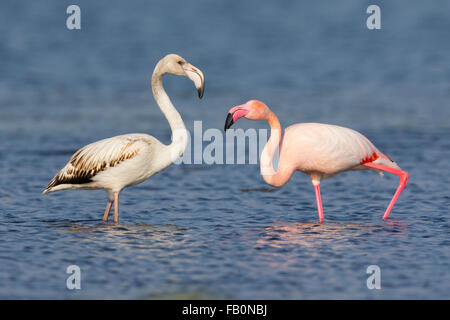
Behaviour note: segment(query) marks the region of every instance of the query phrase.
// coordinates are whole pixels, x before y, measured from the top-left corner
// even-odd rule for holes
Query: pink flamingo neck
[[[293,170],[287,170],[280,158],[279,159],[279,163],[277,172],[273,169],[273,158],[276,151],[279,147],[279,154],[281,150],[280,142],[282,137],[282,129],[280,123],[278,119],[272,111],[270,113],[267,119],[271,129],[271,133],[270,137],[265,146],[261,154],[260,163],[260,170],[265,182],[272,186],[279,187],[285,184],[289,179],[292,174]]]

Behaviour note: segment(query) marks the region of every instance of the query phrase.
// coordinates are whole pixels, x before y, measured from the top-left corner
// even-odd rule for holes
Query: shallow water
[[[46,3],[1,2],[0,81],[0,298],[137,298],[336,299],[449,298],[449,191],[450,77],[448,1],[436,1],[424,8],[422,1],[382,3],[382,30],[370,31],[365,28],[366,6],[359,1],[325,2],[307,5],[288,1],[284,7],[274,3],[247,2],[240,4],[200,1],[181,7],[174,1],[159,3],[131,1],[121,5],[102,1],[77,1],[82,11],[82,31],[68,31],[65,27],[65,4],[54,0]],[[195,120],[202,120],[203,129],[222,128],[228,108],[254,97],[266,102],[278,116],[283,126],[299,122],[333,123],[359,130],[410,174],[410,182],[393,209],[389,221],[380,220],[399,180],[390,174],[382,177],[370,172],[348,172],[321,183],[326,221],[318,225],[313,187],[307,177],[297,172],[286,186],[277,190],[265,184],[256,165],[175,165],[138,186],[122,191],[119,226],[100,222],[106,202],[105,191],[68,191],[41,196],[42,189],[78,147],[102,138],[130,132],[148,132],[168,144],[171,131],[152,98],[149,82],[154,63],[167,52],[177,52],[206,73],[205,99],[199,101],[190,81],[172,76],[165,78],[166,88],[191,131]],[[68,291],[66,287],[66,267],[75,263],[82,271],[81,290]],[[370,264],[381,267],[381,290],[368,290],[366,269]],[[236,128],[267,128],[266,124],[241,120]]]

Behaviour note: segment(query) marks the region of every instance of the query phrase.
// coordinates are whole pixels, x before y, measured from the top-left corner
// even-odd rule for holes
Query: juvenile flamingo
[[[314,123],[299,123],[286,128],[283,136],[279,121],[273,112],[263,103],[257,100],[251,100],[244,104],[236,106],[230,109],[225,123],[225,131],[240,118],[244,117],[251,120],[267,120],[271,129],[271,135],[262,152],[260,161],[261,173],[266,183],[279,188],[288,182],[294,171],[300,171],[309,176],[314,187],[320,224],[324,219],[320,190],[320,184],[321,180],[331,177],[341,172],[352,170],[370,170],[378,172],[384,171],[400,176],[400,183],[394,195],[383,216],[383,220],[386,220],[400,194],[408,182],[409,174],[401,169],[395,162],[381,152],[364,136],[358,132],[351,129],[333,125]],[[273,169],[272,159],[277,148],[279,148],[279,163],[277,172]]]
[[[74,154],[64,168],[60,170],[45,189],[44,194],[61,190],[72,189],[106,189],[108,200],[102,221],[107,221],[112,204],[114,201],[114,223],[118,223],[119,194],[123,188],[135,185],[140,183],[169,166],[179,157],[183,154],[187,146],[188,136],[183,120],[171,102],[162,85],[162,77],[167,73],[190,78],[194,83],[201,99],[204,91],[204,78],[203,73],[180,56],[173,54],[169,54],[159,61],[155,67],[152,78],[152,89],[155,100],[169,123],[172,133],[172,142],[169,146],[162,143],[152,136],[145,134],[128,134],[97,141],[82,148]]]

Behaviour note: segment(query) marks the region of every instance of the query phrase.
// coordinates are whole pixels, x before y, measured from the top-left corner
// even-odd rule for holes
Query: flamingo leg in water
[[[362,165],[391,173],[399,176],[400,180],[399,185],[395,193],[384,214],[382,219],[385,220],[388,218],[389,214],[398,198],[402,191],[408,183],[409,175],[406,171],[401,170],[392,168],[370,162]]]
[[[108,219],[108,218],[112,204],[111,200],[110,202],[109,200],[108,203],[107,203],[103,218],[102,220],[106,222]]]
[[[319,218],[319,223],[322,223],[324,219],[324,214],[323,210],[321,197],[320,190],[320,184],[314,186],[315,193],[317,205],[318,212]]]
[[[118,218],[119,212],[119,196],[118,192],[115,192],[114,195],[114,223],[117,224],[118,224],[119,220]]]

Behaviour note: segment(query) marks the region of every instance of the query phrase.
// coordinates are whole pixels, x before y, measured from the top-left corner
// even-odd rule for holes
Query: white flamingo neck
[[[188,134],[184,123],[179,113],[173,105],[170,99],[164,89],[162,83],[162,78],[165,72],[160,72],[160,69],[157,65],[152,77],[152,89],[154,97],[159,107],[169,123],[172,134],[172,142],[168,147],[171,153],[172,162],[174,162],[177,158],[183,154],[186,148],[188,140]]]

